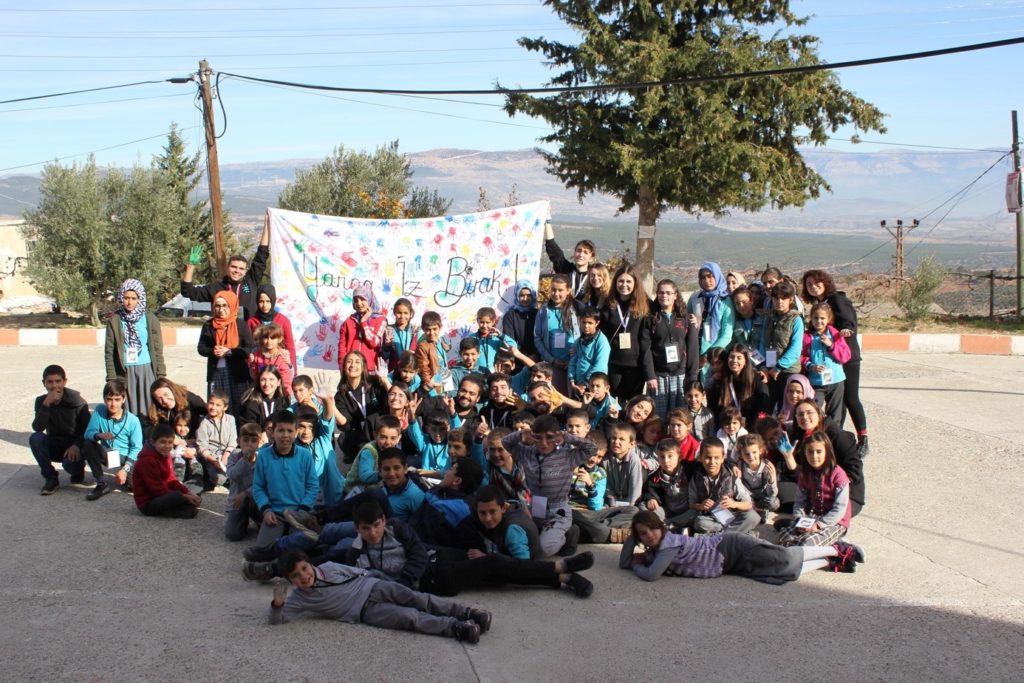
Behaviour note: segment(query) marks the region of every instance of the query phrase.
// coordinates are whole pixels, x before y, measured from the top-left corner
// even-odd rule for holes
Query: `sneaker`
[[[110,485],[105,480],[97,483],[93,490],[86,495],[86,500],[91,501],[97,500],[111,491]]]
[[[577,573],[588,569],[592,567],[594,563],[594,556],[592,552],[587,551],[564,560],[565,567],[568,573]]]
[[[492,621],[492,613],[486,610],[471,608],[468,612],[468,620],[477,624],[481,633],[485,633],[489,631]]]
[[[865,562],[865,553],[861,547],[845,541],[837,541],[834,545],[837,551],[842,552],[848,550],[852,553],[852,559],[855,563],[860,564]]]
[[[242,566],[242,576],[247,581],[259,581],[264,582],[269,581],[275,577],[275,563],[266,561],[261,562],[245,561]]]
[[[53,479],[47,479],[44,484],[39,494],[46,496],[54,493],[58,490],[59,486],[59,480],[55,478]]]
[[[268,546],[251,546],[246,548],[243,552],[243,556],[245,560],[253,562],[267,562],[276,560],[277,555],[273,545]]]
[[[869,443],[867,435],[862,435],[859,439],[859,446],[858,450],[859,454],[862,459],[866,457],[870,454],[870,450]]]
[[[609,538],[609,543],[616,544],[622,544],[630,536],[631,530],[628,528],[612,528]]]
[[[834,546],[838,553],[837,556],[830,558],[829,565],[833,572],[840,573],[854,573],[856,570],[856,561],[854,558],[854,552],[851,547],[839,547],[838,544]]]
[[[575,554],[577,549],[580,535],[580,528],[574,525],[565,533],[565,541],[562,547],[557,554],[562,557],[569,557]]]
[[[593,592],[593,585],[589,580],[578,574],[572,572],[566,585],[571,588],[576,596],[582,598],[588,598]]]
[[[286,522],[291,526],[293,530],[301,533],[310,540],[317,541],[319,537],[319,531],[314,528],[317,524],[314,516],[308,513],[301,511],[288,509],[283,512],[283,516]]]
[[[457,641],[475,644],[479,642],[481,630],[480,626],[474,621],[462,621],[455,626],[454,637]]]

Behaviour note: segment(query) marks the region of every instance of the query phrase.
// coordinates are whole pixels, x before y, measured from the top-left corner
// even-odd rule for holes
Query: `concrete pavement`
[[[774,587],[735,577],[706,581],[666,578],[649,585],[616,568],[617,546],[593,547],[599,559],[589,574],[597,589],[588,601],[550,590],[501,590],[466,593],[460,599],[494,611],[494,627],[478,646],[465,646],[450,640],[314,620],[272,628],[264,622],[271,588],[243,582],[239,573],[241,544],[227,544],[221,534],[223,495],[209,494],[196,521],[143,519],[128,496],[118,493],[91,504],[83,499],[90,486],[70,487],[65,476],[57,496],[38,496],[42,480],[26,447],[33,399],[41,390],[40,371],[49,361],[66,366],[71,386],[98,402],[103,376],[100,348],[2,348],[0,370],[8,401],[0,420],[0,533],[8,551],[2,557],[0,640],[5,680],[135,681],[236,680],[482,680],[486,681],[773,678],[784,680],[1018,680],[1024,644],[1024,534],[1016,517],[1024,487],[1024,440],[1020,428],[1024,397],[1024,361],[1018,357],[871,353],[865,359],[863,380],[873,451],[867,462],[868,506],[855,521],[849,538],[863,545],[870,560],[851,576],[816,572],[788,586]],[[204,360],[180,346],[168,351],[169,375],[203,394]]]

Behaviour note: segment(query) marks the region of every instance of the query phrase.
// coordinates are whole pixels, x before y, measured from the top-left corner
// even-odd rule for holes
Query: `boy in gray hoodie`
[[[289,593],[287,584],[281,581],[276,584],[269,614],[270,624],[281,624],[307,612],[322,617],[350,623],[365,623],[379,627],[452,637],[464,642],[477,643],[481,633],[489,629],[493,617],[490,612],[464,606],[447,599],[415,591],[396,582],[375,578],[365,569],[330,562],[314,567],[302,551],[290,550],[279,559],[278,573],[286,577],[296,590]]]

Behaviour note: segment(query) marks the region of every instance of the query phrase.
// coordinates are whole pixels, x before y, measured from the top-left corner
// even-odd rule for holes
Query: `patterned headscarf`
[[[126,333],[125,338],[125,345],[129,348],[134,348],[141,351],[142,345],[136,329],[136,323],[145,315],[147,299],[144,286],[138,279],[127,279],[121,285],[118,292],[118,314],[125,326]],[[132,312],[127,311],[124,306],[124,296],[127,291],[134,291],[138,295],[139,303]]]

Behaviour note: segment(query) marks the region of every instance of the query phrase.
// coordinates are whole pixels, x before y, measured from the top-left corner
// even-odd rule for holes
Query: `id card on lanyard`
[[[629,350],[631,347],[631,335],[628,331],[628,326],[630,319],[630,315],[627,308],[627,314],[624,316],[619,302],[616,302],[616,307],[620,318],[620,322],[616,336],[619,350]]]
[[[356,402],[365,421],[367,414],[367,405],[365,387],[360,387],[361,394],[358,400],[351,390],[347,392],[354,402]]]

